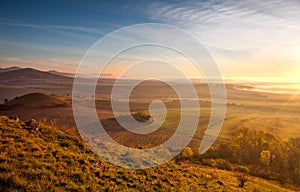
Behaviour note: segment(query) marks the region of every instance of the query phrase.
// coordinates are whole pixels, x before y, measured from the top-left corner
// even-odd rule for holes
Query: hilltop
[[[9,101],[8,101],[4,104],[0,105],[0,110],[13,110],[38,109],[50,108],[67,107],[71,107],[70,103],[65,100],[60,96],[46,94],[40,93],[31,93],[19,97],[15,97],[15,98]]]
[[[22,68],[15,66],[11,66],[13,67],[1,68],[0,69],[0,73],[2,73],[12,71],[18,70],[22,69]]]
[[[71,83],[73,82],[73,78],[65,76],[61,74],[55,74],[50,72],[37,70],[32,68],[7,68],[0,70],[0,84],[5,85],[13,86],[15,85],[20,86],[18,85],[26,86],[30,85],[30,87],[35,87],[32,85],[40,85],[41,83],[46,84],[54,84],[54,85],[58,83]]]
[[[16,79],[14,80],[27,79],[44,79],[48,78],[53,79],[59,78],[57,79],[72,79],[61,75],[53,74],[48,72],[36,70],[37,69],[27,68],[22,68],[20,69],[10,70],[1,73],[0,80],[7,80],[12,79],[10,80]]]
[[[239,173],[220,170],[186,162],[180,162],[176,163],[173,161],[155,168],[140,170],[133,170],[125,169],[115,166],[103,161],[92,153],[83,142],[75,130],[67,129],[63,127],[50,126],[41,122],[38,125],[38,131],[34,131],[23,122],[18,119],[10,119],[5,116],[0,116],[0,132],[1,136],[0,145],[0,191],[7,191],[18,190],[23,191],[129,191],[171,191],[268,191],[289,191],[274,184],[262,179],[250,176],[246,176],[248,180],[243,188],[239,187]]]

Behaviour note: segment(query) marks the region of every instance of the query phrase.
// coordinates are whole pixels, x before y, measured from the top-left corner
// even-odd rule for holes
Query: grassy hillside
[[[19,97],[15,97],[15,98],[5,103],[0,105],[0,109],[3,110],[24,110],[41,109],[54,108],[65,107],[69,107],[71,106],[70,102],[67,102],[63,97],[59,96],[46,94],[40,93],[31,93]]]
[[[177,191],[288,191],[274,184],[258,178],[247,176],[248,180],[243,188],[239,187],[239,182],[238,178],[241,174],[201,166],[188,163],[176,163],[172,161],[164,165],[155,168],[142,170],[133,170],[125,169],[106,163],[93,154],[85,145],[75,131],[47,125],[40,123],[38,131],[32,130],[21,121],[9,119],[4,116],[0,116],[0,132],[1,136],[0,153],[0,191],[104,191],[102,190],[111,191]]]

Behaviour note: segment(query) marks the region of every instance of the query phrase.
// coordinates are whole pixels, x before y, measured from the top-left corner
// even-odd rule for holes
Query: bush
[[[132,115],[137,121],[142,122],[146,122],[150,120],[151,119],[151,115],[148,114],[144,111],[140,111],[141,110],[137,111],[138,112],[132,114]]]
[[[249,169],[247,167],[243,166],[238,166],[234,168],[234,172],[235,171],[248,174],[249,173]]]
[[[202,165],[214,167],[219,169],[231,171],[232,170],[232,166],[227,160],[221,159],[202,159]]]
[[[216,159],[216,168],[230,171],[232,170],[232,166],[231,165],[227,160],[221,159]]]
[[[193,156],[194,155],[193,150],[189,147],[187,147],[180,153],[179,158],[185,160],[185,159],[189,159],[190,160]]]
[[[216,167],[216,161],[213,159],[202,159],[202,160],[201,164],[207,166]]]

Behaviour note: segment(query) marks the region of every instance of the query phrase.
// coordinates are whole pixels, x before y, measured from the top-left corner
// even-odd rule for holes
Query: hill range
[[[72,109],[72,100],[71,96],[73,79],[71,75],[58,72],[51,73],[51,71],[40,71],[35,69],[14,67],[0,70],[0,88],[2,104],[0,104],[0,115],[10,116],[17,115],[21,120],[26,121],[32,119],[36,119],[44,122],[46,126],[50,125],[59,129],[75,130],[75,124]],[[228,97],[227,104],[227,112],[224,124],[220,135],[216,144],[221,144],[231,140],[232,133],[242,128],[247,128],[251,130],[266,130],[277,135],[283,140],[287,140],[295,136],[300,135],[299,117],[300,109],[300,96],[296,94],[275,94],[262,92],[246,91],[241,88],[248,85],[240,83],[226,84]],[[161,99],[166,105],[168,112],[167,117],[162,127],[149,136],[143,136],[126,131],[117,122],[111,108],[110,94],[115,79],[101,79],[98,83],[96,88],[95,97],[91,97],[81,98],[85,100],[95,99],[98,115],[100,120],[105,126],[112,137],[121,144],[126,145],[129,143],[135,147],[140,147],[149,144],[156,146],[171,136],[174,132],[180,118],[180,103],[178,98],[172,89],[166,85],[156,81],[147,81],[137,86],[131,94],[129,103],[131,111],[134,114],[140,111],[147,112],[149,104],[152,100]],[[198,95],[201,112],[197,131],[189,146],[196,152],[207,126],[210,115],[211,106],[209,89],[206,83],[194,81],[194,85]],[[9,130],[18,134],[24,135],[26,130],[12,128],[16,124],[9,119],[10,124],[6,124],[6,120],[1,123],[8,130],[2,130],[2,134]],[[188,165],[176,166],[174,171],[187,169]],[[196,166],[198,170],[216,171],[218,176],[218,171],[203,167]],[[233,190],[233,188],[227,188],[220,185],[217,189],[223,189]],[[70,181],[71,183],[65,185],[75,187],[74,181]],[[12,176],[4,178],[5,182],[10,181]],[[17,145],[21,144],[14,140],[10,144]],[[48,150],[42,150],[42,154],[47,154]],[[279,191],[284,190],[275,188],[272,191]],[[194,182],[201,176],[197,175]],[[238,184],[228,184],[232,187]],[[145,177],[152,177],[151,173]],[[25,179],[21,181],[27,185]],[[7,145],[3,145],[4,149],[8,147]],[[236,182],[236,177],[231,179]],[[124,86],[126,86],[126,80],[124,80]],[[8,172],[11,169],[3,169]],[[106,181],[113,183],[110,179]],[[200,187],[201,190],[208,190]],[[86,79],[87,84],[90,79]],[[13,159],[15,156],[8,157]],[[2,153],[5,157],[7,154]],[[263,186],[266,184],[258,184]],[[24,177],[20,175],[17,177]]]

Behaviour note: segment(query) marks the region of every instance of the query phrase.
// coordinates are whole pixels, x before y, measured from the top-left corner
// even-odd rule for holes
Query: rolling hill
[[[0,73],[2,73],[12,71],[18,70],[22,69],[22,68],[15,66],[11,66],[13,67],[1,68],[0,69]]]
[[[16,110],[37,109],[45,109],[50,108],[67,107],[71,107],[70,102],[68,102],[61,97],[55,95],[51,95],[40,93],[31,93],[18,97],[16,97],[12,100],[0,105],[0,110]]]
[[[6,83],[18,81],[23,81],[35,79],[44,80],[72,80],[72,78],[60,75],[54,74],[48,72],[40,71],[35,69],[29,68],[20,68],[22,69],[15,70],[11,70],[4,72],[0,73],[0,80],[2,83]]]
[[[77,133],[73,131],[67,130],[62,127],[55,127],[40,123],[38,124],[39,130],[33,130],[23,122],[17,119],[10,119],[5,116],[0,116],[0,132],[1,136],[0,143],[0,191],[106,191],[274,191],[290,191],[276,185],[276,184],[262,179],[246,175],[247,181],[243,187],[239,187],[240,177],[240,173],[236,172],[230,172],[202,166],[185,162],[179,162],[171,161],[165,164],[155,168],[140,170],[134,170],[121,168],[108,163],[95,156],[86,146],[82,141]]]
[[[57,75],[64,76],[72,78],[74,78],[75,74],[71,73],[67,73],[61,72],[54,70],[50,70],[46,72]]]
[[[53,74],[49,72],[43,71],[38,70],[30,68],[25,68],[12,67],[8,68],[4,68],[0,70],[0,103],[7,99],[11,100],[17,96],[19,96],[30,93],[39,92],[51,94],[70,94],[72,88],[73,78],[69,77],[59,74]]]
[[[5,115],[9,116],[12,115],[16,115],[23,120],[28,120],[34,118],[39,120],[47,118],[48,123],[55,122],[61,125],[70,126],[74,126],[74,121],[71,104],[71,97],[65,97],[52,94],[36,93],[30,93],[24,95],[15,97],[15,98],[10,100],[6,103],[0,104],[0,115]]]

